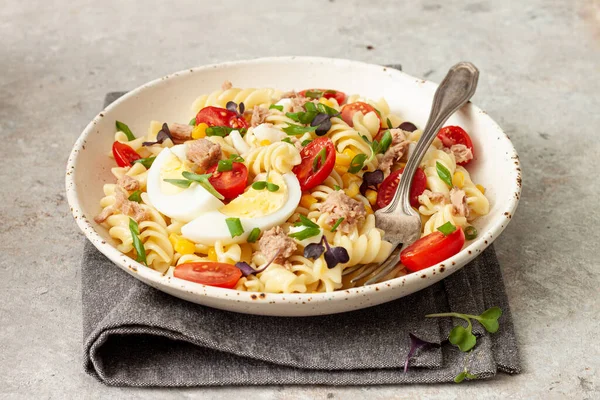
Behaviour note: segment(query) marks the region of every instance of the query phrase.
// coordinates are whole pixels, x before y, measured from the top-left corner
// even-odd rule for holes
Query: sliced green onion
[[[193,182],[191,180],[183,179],[163,179],[163,181],[170,183],[176,186],[184,188],[188,188]]]
[[[464,229],[465,237],[468,240],[474,240],[477,236],[478,234],[477,229],[473,226],[469,226]]]
[[[442,164],[438,161],[436,161],[436,170],[438,175],[440,179],[446,183],[449,187],[452,187],[452,177],[450,171]]]
[[[319,160],[321,168],[324,164],[326,160],[326,148],[324,147],[318,154],[314,157],[312,167],[313,172],[316,172],[319,168]]]
[[[257,227],[256,227],[252,229],[247,239],[247,242],[250,243],[255,243],[259,237],[261,233],[261,230]]]
[[[133,164],[138,163],[142,164],[146,169],[149,169],[152,165],[154,161],[156,158],[156,156],[150,156],[152,157],[143,158],[133,161]]]
[[[283,111],[283,105],[279,105],[273,104],[269,106],[269,109],[275,109],[281,111]]]
[[[135,190],[128,198],[128,200],[140,203],[142,202],[141,195],[142,192],[139,190]]]
[[[313,132],[319,127],[314,127],[310,126],[306,127],[292,124],[290,124],[282,129],[286,134],[291,135],[298,135],[303,134],[309,132]]]
[[[351,161],[348,171],[350,173],[355,174],[362,170],[362,169],[367,158],[367,155],[360,153],[355,156]]]
[[[241,236],[244,232],[241,222],[239,218],[234,217],[232,218],[226,218],[225,220],[228,228],[230,232],[232,238],[236,237],[237,236]]]
[[[312,112],[317,113],[317,108],[315,104],[311,102],[308,102],[304,104],[304,108],[305,108],[307,112]]]
[[[379,144],[378,154],[379,153],[384,153],[388,150],[393,140],[393,138],[391,133],[388,129],[383,135]]]
[[[265,181],[256,181],[258,182],[254,182],[251,187],[256,190],[263,190],[267,186],[267,182]]]
[[[449,221],[437,228],[437,230],[443,233],[445,237],[452,233],[458,229]]]
[[[189,122],[188,124],[191,126],[196,126],[196,119],[194,116]]]
[[[117,129],[125,134],[129,142],[130,141],[137,139],[136,138],[130,129],[127,124],[124,123],[117,120],[115,123]]]
[[[206,136],[216,136],[225,137],[231,133],[234,129],[229,127],[219,126],[214,126],[206,128]]]
[[[216,190],[209,181],[212,174],[201,174],[203,175],[196,174],[186,171],[181,174],[188,180],[197,182],[201,186],[210,193],[218,199],[222,201],[225,197]]]
[[[288,137],[285,138],[280,141],[290,144],[293,145],[293,144],[290,138]]]
[[[322,91],[313,91],[309,90],[304,93],[304,96],[310,98],[317,99],[321,97],[323,97],[324,92]]]
[[[307,145],[312,142],[312,139],[307,139],[301,142],[301,146],[303,146],[303,147]]]
[[[335,232],[339,226],[344,220],[343,216],[336,221],[331,230],[331,232]]]
[[[309,227],[301,231],[290,234],[288,235],[291,237],[296,239],[300,241],[319,235],[321,232],[320,228],[317,228]]]
[[[279,190],[279,186],[273,183],[267,182],[269,183],[266,183],[267,190],[270,192],[277,192]]]
[[[218,162],[217,171],[219,172],[223,172],[232,170],[233,161],[230,159],[226,160],[219,160]]]
[[[338,185],[334,185],[333,187],[335,191],[341,190],[341,187]]]
[[[229,160],[231,160],[233,162],[238,162],[243,163],[244,161],[244,160],[240,155],[236,154],[232,154],[229,156]]]
[[[312,221],[308,218],[302,215],[299,215],[299,217],[300,221],[295,223],[294,225],[297,226],[303,226],[315,228],[319,228],[319,225]]]
[[[387,118],[386,122],[389,129],[392,129],[393,127],[393,126],[389,118]]]
[[[317,107],[320,112],[328,114],[329,116],[333,116],[339,114],[339,112],[335,109],[324,104],[320,103],[317,106]]]
[[[138,223],[134,219],[130,218],[129,223],[129,228],[132,238],[133,242],[133,246],[137,254],[136,261],[147,265],[146,252],[142,242],[139,237],[140,233]]]

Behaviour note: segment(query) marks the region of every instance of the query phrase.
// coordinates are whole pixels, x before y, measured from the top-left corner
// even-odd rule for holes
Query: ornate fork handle
[[[445,78],[439,86],[434,97],[428,122],[424,129],[423,133],[406,165],[398,187],[390,204],[381,210],[382,213],[393,213],[399,204],[407,215],[416,215],[411,206],[409,193],[413,177],[425,154],[440,129],[447,119],[472,97],[477,86],[479,71],[474,65],[468,62],[460,62],[452,67]]]

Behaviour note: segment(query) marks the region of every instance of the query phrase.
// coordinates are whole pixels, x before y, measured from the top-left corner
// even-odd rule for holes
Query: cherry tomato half
[[[299,92],[299,95],[306,96],[306,92],[311,92],[318,95],[312,97],[316,98],[321,97],[328,99],[334,98],[340,106],[344,102],[346,98],[346,94],[340,91],[329,89],[307,89]],[[322,91],[322,94],[318,93]]]
[[[402,167],[401,169],[393,172],[381,183],[378,192],[376,204],[378,208],[382,208],[388,205],[391,201],[400,181],[400,176],[404,170]],[[418,197],[423,193],[426,188],[427,180],[426,176],[422,169],[417,168],[411,185],[410,196],[410,202],[413,207],[418,207],[419,205]]]
[[[302,160],[300,164],[295,166],[292,170],[298,179],[302,191],[311,189],[323,182],[330,174],[334,167],[336,156],[335,148],[333,142],[327,137],[318,137],[303,148],[300,154]],[[322,163],[321,157],[321,150],[325,150],[325,159]]]
[[[467,132],[458,126],[445,126],[438,132],[437,136],[442,142],[445,147],[450,147],[453,145],[460,144],[464,145],[471,150],[471,151],[474,156],[474,150],[472,142],[470,137]],[[467,164],[472,160],[470,160],[463,162],[457,164],[461,165],[465,165]]]
[[[212,262],[196,262],[192,263],[185,263],[177,266],[174,271],[174,276],[177,278],[206,285],[224,288],[234,288],[236,284],[242,275],[241,270],[231,264]]]
[[[212,175],[209,179],[209,181],[215,189],[227,199],[232,199],[243,193],[247,185],[248,173],[247,167],[242,163],[233,161],[231,170],[221,172],[217,171],[218,164],[214,165],[207,170],[207,173],[211,173]]]
[[[248,128],[248,122],[242,117],[238,116],[235,112],[219,107],[208,106],[200,110],[196,116],[196,124],[205,123],[209,126],[223,126],[237,129]]]
[[[353,126],[353,121],[352,119],[355,113],[359,112],[365,115],[370,112],[374,112],[377,114],[381,126],[381,120],[375,108],[368,104],[363,102],[355,102],[348,104],[344,105],[341,110],[341,117],[349,126]]]
[[[112,151],[114,158],[116,162],[119,167],[128,167],[132,165],[133,161],[142,158],[139,154],[129,146],[121,142],[115,141],[112,147]]]
[[[454,232],[446,236],[441,231],[436,231],[417,240],[401,252],[401,261],[409,271],[415,272],[431,266],[443,261],[456,254],[461,250],[465,242],[465,236],[462,228],[458,227]]]

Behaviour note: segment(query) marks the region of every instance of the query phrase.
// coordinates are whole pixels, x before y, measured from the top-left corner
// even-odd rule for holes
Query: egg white
[[[186,155],[187,145],[183,144],[168,148],[163,149],[154,161],[148,172],[147,187],[148,198],[153,206],[160,212],[170,218],[185,222],[191,221],[202,213],[219,209],[225,204],[222,202],[197,183],[193,183],[190,187],[185,189],[173,190],[176,193],[165,193],[164,188],[168,183],[163,182],[163,175],[162,170],[165,163],[169,161],[173,155],[179,158],[181,162],[186,163],[187,159]],[[182,176],[177,179],[184,179]]]

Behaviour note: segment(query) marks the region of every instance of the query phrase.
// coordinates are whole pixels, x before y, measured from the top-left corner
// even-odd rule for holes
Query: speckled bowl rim
[[[284,294],[245,292],[202,285],[169,277],[139,263],[123,254],[103,239],[83,213],[75,184],[77,171],[75,167],[79,153],[96,124],[106,113],[148,88],[174,78],[215,68],[258,63],[285,63],[297,61],[305,62],[328,63],[350,67],[373,68],[380,70],[383,66],[356,61],[332,58],[287,56],[289,57],[270,57],[213,64],[180,71],[149,82],[127,93],[112,103],[97,115],[86,127],[75,143],[69,157],[66,170],[66,192],[71,211],[79,227],[94,246],[122,269],[135,277],[160,290],[166,284],[168,291],[223,299],[225,301],[247,302],[256,306],[259,301],[279,306],[282,302],[296,307],[310,303],[312,309],[319,303],[343,301],[349,297],[370,295],[376,293],[383,298],[385,293],[405,286],[422,286],[422,280],[433,275],[445,273],[444,278],[460,269],[490,245],[506,227],[517,207],[521,193],[521,168],[518,155],[510,139],[496,123],[482,110],[471,103],[470,107],[496,129],[505,137],[512,151],[511,157],[514,161],[514,181],[509,188],[514,194],[504,206],[502,217],[489,222],[489,228],[479,233],[478,237],[460,252],[449,259],[421,271],[376,284],[367,286],[323,293],[298,293]],[[381,301],[367,302],[361,307],[345,308],[341,304],[339,310],[323,312],[306,311],[306,313],[295,311],[290,315],[315,315],[348,311],[359,308],[375,305],[399,297],[398,296]],[[394,70],[389,73],[401,74],[414,79],[428,86],[437,87],[436,83],[412,77],[400,71]],[[253,311],[250,309],[243,312],[267,315],[285,315],[285,313],[260,310]],[[435,279],[421,289],[439,281]],[[223,309],[232,309],[223,305]],[[401,296],[415,292],[411,291]]]

